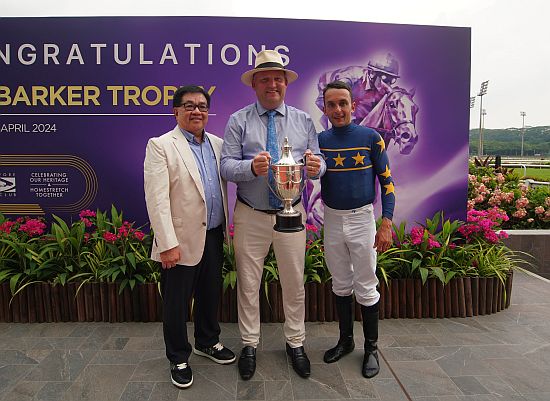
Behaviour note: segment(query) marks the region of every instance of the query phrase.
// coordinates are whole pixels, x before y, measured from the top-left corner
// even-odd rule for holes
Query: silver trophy
[[[289,144],[286,136],[282,148],[282,157],[275,164],[270,164],[270,168],[273,175],[273,181],[268,180],[268,184],[271,190],[283,203],[283,210],[276,213],[276,223],[273,229],[280,232],[298,232],[304,229],[301,212],[297,211],[293,209],[293,201],[300,196],[304,188],[304,163],[297,163],[293,158],[291,152],[292,148]]]

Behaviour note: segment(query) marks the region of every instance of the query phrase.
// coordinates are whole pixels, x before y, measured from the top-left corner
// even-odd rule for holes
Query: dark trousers
[[[163,331],[167,358],[173,363],[177,364],[187,362],[192,350],[191,346],[188,340],[186,323],[189,319],[189,300],[194,297],[193,309],[194,313],[194,328],[195,344],[205,347],[214,346],[219,340],[220,328],[217,316],[222,280],[221,272],[223,261],[223,230],[221,226],[207,231],[205,245],[201,261],[195,266],[178,265],[169,269],[161,269],[161,291],[163,299]]]

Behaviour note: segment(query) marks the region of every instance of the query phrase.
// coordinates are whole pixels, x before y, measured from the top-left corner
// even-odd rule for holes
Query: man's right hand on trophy
[[[262,151],[253,158],[252,162],[252,166],[251,164],[252,172],[257,176],[268,176],[269,164],[271,157],[268,151]]]

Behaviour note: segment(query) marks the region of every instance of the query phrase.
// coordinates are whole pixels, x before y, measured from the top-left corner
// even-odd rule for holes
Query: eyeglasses
[[[199,103],[201,104],[195,104],[191,102],[187,102],[189,103],[185,103],[178,107],[182,107],[187,111],[194,111],[197,107],[200,112],[208,112],[209,108],[207,104]]]
[[[397,80],[397,78],[393,76],[382,73],[375,71],[369,71],[368,74],[370,79],[373,80],[377,77],[379,76],[382,81],[389,85],[390,85],[394,84]]]

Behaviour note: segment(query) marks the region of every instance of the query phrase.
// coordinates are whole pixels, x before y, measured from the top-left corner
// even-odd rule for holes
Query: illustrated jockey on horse
[[[337,80],[345,82],[351,86],[353,99],[356,105],[354,116],[354,123],[376,129],[383,137],[387,145],[393,139],[399,147],[400,153],[409,154],[418,140],[415,124],[418,107],[412,99],[414,95],[414,90],[409,92],[402,88],[394,86],[399,77],[399,63],[390,52],[380,57],[370,59],[366,67],[362,66],[349,66],[322,74],[319,79],[318,86],[319,94],[316,100],[316,105],[323,111],[323,99],[322,92],[327,83]],[[320,121],[324,128],[328,128],[328,122],[324,114]]]

